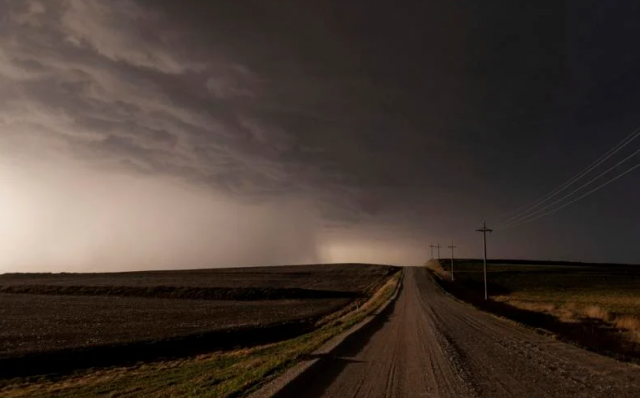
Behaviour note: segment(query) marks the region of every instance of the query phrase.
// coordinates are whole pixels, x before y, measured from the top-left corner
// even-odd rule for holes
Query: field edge
[[[6,380],[0,387],[0,395],[8,397],[45,397],[53,395],[61,397],[88,397],[107,392],[114,393],[121,397],[134,397],[143,394],[149,397],[158,397],[170,394],[176,396],[206,396],[232,398],[245,397],[276,379],[292,367],[306,359],[330,340],[359,324],[389,300],[397,290],[402,276],[402,271],[399,267],[371,296],[367,301],[361,303],[351,310],[332,314],[318,323],[318,328],[310,333],[277,343],[229,352],[212,353],[189,359],[100,370],[87,370],[61,377],[45,378],[34,378]]]

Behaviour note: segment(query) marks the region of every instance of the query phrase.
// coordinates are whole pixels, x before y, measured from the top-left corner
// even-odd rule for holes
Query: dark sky
[[[640,3],[633,1],[436,1],[422,2],[342,1],[56,0],[38,1],[2,0],[0,6],[0,180],[10,193],[0,200],[0,215],[15,217],[0,230],[12,255],[4,268],[60,269],[72,250],[85,254],[73,257],[74,269],[103,269],[118,261],[130,268],[152,268],[165,256],[149,256],[159,244],[176,255],[162,267],[178,266],[179,254],[193,253],[188,265],[212,266],[311,261],[354,261],[412,263],[423,262],[429,243],[456,241],[463,256],[480,256],[481,238],[474,231],[485,217],[494,226],[498,215],[540,198],[583,169],[640,126]],[[490,256],[640,263],[640,169],[571,206],[539,220],[491,235]],[[234,243],[235,251],[217,257],[207,251],[225,251],[207,244],[209,238]],[[92,266],[104,251],[130,253]],[[640,139],[612,159],[614,163],[640,147]],[[39,246],[49,245],[36,256],[25,255],[28,247]],[[94,232],[88,240],[78,240],[88,224]],[[144,251],[130,239],[145,235]],[[204,222],[217,205],[218,215]]]

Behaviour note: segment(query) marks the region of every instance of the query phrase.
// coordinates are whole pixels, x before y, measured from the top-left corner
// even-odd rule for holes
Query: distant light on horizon
[[[310,205],[300,202],[249,204],[216,193],[208,188],[189,185],[176,179],[140,176],[86,169],[70,163],[65,165],[31,166],[27,168],[0,166],[0,272],[107,271],[266,265],[285,263],[318,262],[317,243],[317,214]]]

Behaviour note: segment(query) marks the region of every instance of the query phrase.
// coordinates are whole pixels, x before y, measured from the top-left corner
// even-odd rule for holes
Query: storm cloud
[[[275,126],[260,122],[250,111],[252,101],[260,89],[260,79],[247,68],[224,58],[200,60],[180,51],[187,39],[167,25],[166,17],[130,1],[65,1],[43,2],[4,2],[0,38],[0,84],[2,89],[0,150],[3,158],[2,233],[4,270],[124,269],[251,265],[318,261],[316,236],[321,225],[316,203],[301,194],[312,189],[304,184],[292,184],[294,174],[306,171],[278,160],[295,142]]]
[[[612,139],[601,131],[609,127],[617,140],[638,123],[629,104],[638,98],[638,82],[624,79],[626,89],[593,94],[616,77],[631,76],[633,59],[613,45],[577,70],[576,66],[587,50],[579,45],[598,35],[579,23],[600,14],[625,15],[625,9],[598,10],[546,1],[535,7],[519,7],[507,1],[484,7],[465,2],[393,5],[380,2],[226,2],[118,0],[2,0],[0,6],[0,209],[0,239],[5,255],[0,263],[3,270],[121,269],[226,266],[346,260],[411,264],[424,261],[429,242],[457,240],[464,255],[478,255],[474,229],[482,219],[540,195],[599,155]],[[502,256],[533,256],[548,238],[556,239],[547,256],[576,259],[576,248],[589,245],[602,235],[584,233],[583,217],[591,212],[589,203],[558,222],[565,226],[547,234],[548,223],[516,235],[497,237]],[[584,255],[601,260],[610,253],[606,245]],[[618,59],[617,74],[599,63],[599,58]],[[615,207],[629,210],[634,199],[627,195]],[[611,37],[632,37],[622,27]],[[630,239],[637,227],[627,224],[625,235]],[[629,251],[619,259],[629,261],[639,253]]]

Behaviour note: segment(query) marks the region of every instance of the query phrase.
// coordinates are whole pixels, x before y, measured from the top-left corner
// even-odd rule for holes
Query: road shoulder
[[[280,376],[261,387],[260,389],[249,395],[249,398],[273,398],[284,392],[289,388],[292,388],[294,384],[304,379],[307,375],[311,374],[327,360],[336,351],[350,338],[365,331],[376,318],[389,311],[391,304],[395,302],[402,288],[403,276],[402,274],[396,284],[393,294],[384,302],[371,312],[365,316],[365,318],[350,328],[332,338],[325,343],[318,349],[301,361],[287,370]]]

